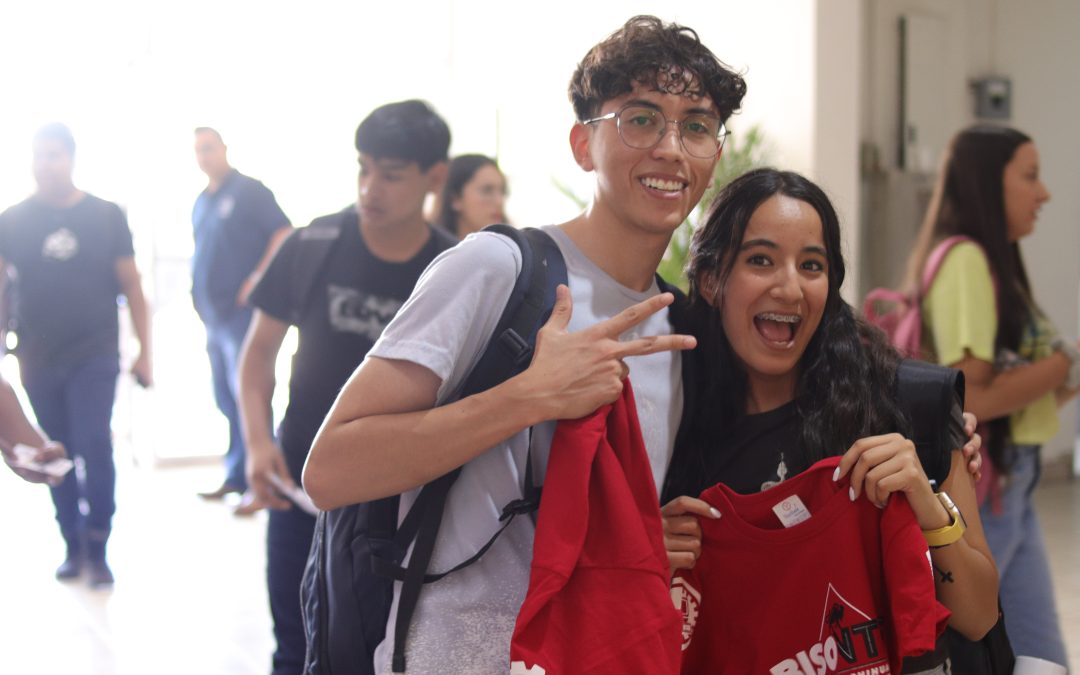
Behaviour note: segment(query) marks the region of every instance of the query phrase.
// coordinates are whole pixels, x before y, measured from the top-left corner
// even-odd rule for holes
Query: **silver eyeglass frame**
[[[716,139],[717,146],[715,152],[705,156],[700,156],[690,151],[685,142],[682,132],[682,124],[686,120],[676,120],[670,119],[660,110],[632,102],[625,105],[616,110],[600,116],[583,121],[582,125],[589,125],[611,119],[615,120],[618,134],[620,139],[627,147],[645,150],[653,148],[660,143],[666,133],[669,124],[675,124],[680,144],[683,149],[688,155],[700,159],[709,159],[719,155],[723,148],[727,138],[731,133],[721,119],[716,118],[719,123],[719,128]],[[656,113],[664,123],[654,142],[648,146],[640,147],[631,145],[624,136],[621,127],[621,115],[625,110],[636,107],[650,110]]]

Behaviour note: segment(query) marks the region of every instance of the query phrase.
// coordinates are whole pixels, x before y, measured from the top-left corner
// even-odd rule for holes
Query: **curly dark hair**
[[[828,294],[821,321],[800,360],[795,396],[796,410],[802,421],[801,442],[810,462],[843,453],[857,438],[889,432],[910,433],[910,427],[895,398],[894,378],[900,358],[881,331],[867,324],[839,294],[846,273],[837,214],[824,192],[815,183],[796,173],[764,168],[744,174],[720,191],[711,206],[706,222],[694,235],[688,265],[690,288],[689,323],[700,344],[693,357],[701,362],[699,381],[670,467],[667,495],[697,494],[708,485],[706,453],[715,452],[717,440],[729,436],[734,426],[745,416],[748,392],[747,375],[724,332],[720,313],[703,296],[710,288],[721,287],[731,273],[752,214],[767,200],[778,193],[809,204],[821,219],[828,265]]]
[[[697,98],[707,96],[712,100],[724,121],[737,111],[746,92],[745,81],[717,58],[701,41],[693,29],[673,23],[666,24],[656,17],[643,15],[631,18],[617,31],[591,49],[578,65],[570,81],[569,93],[578,121],[582,122],[597,115],[604,102],[631,92],[636,83],[652,87],[658,91]]]

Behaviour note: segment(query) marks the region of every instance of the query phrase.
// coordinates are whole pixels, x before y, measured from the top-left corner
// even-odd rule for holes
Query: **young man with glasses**
[[[530,433],[535,470],[542,476],[556,420],[583,417],[620,396],[625,376],[632,369],[637,407],[655,481],[663,481],[682,407],[680,350],[694,347],[694,339],[672,334],[666,308],[673,299],[658,288],[654,273],[672,235],[700,199],[710,180],[723,143],[723,122],[738,107],[746,90],[742,79],[719,62],[690,29],[649,17],[636,17],[587,53],[571,80],[570,95],[578,121],[570,131],[570,147],[580,167],[597,175],[593,201],[584,213],[566,223],[545,228],[565,257],[570,289],[561,288],[551,320],[541,329],[533,362],[525,372],[481,394],[446,403],[489,341],[521,264],[519,250],[504,237],[482,232],[437,259],[424,274],[409,300],[343,390],[315,442],[305,470],[305,485],[318,506],[328,509],[404,492],[401,509],[408,510],[418,487],[459,466],[464,467],[448,499],[430,570],[445,571],[473,555],[498,527],[501,507],[521,495]],[[477,563],[422,589],[407,643],[406,662],[412,672],[490,673],[507,671],[511,631],[528,585],[534,526],[529,519],[516,519]],[[390,672],[399,585],[384,641],[375,654],[375,672]]]

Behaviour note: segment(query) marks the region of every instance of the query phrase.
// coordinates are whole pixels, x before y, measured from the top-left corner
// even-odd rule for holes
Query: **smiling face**
[[[1006,164],[1003,174],[1003,189],[1007,234],[1009,242],[1015,242],[1033,232],[1040,208],[1051,196],[1039,177],[1039,156],[1034,144],[1027,142],[1017,147],[1011,160]]]
[[[571,137],[575,157],[582,168],[596,172],[596,186],[592,210],[630,227],[668,236],[682,223],[697,204],[711,180],[719,154],[709,158],[693,157],[685,151],[674,124],[670,124],[657,144],[647,149],[632,148],[622,141],[614,118],[576,126]],[[710,99],[659,92],[636,84],[631,93],[604,102],[596,117],[616,112],[629,103],[660,111],[669,120],[680,122],[695,114],[719,115]]]
[[[777,193],[759,205],[753,212],[739,248],[734,252],[728,277],[709,301],[720,310],[723,328],[734,353],[745,369],[750,392],[759,391],[766,382],[773,390],[778,386],[793,397],[799,372],[799,363],[821,321],[829,294],[828,256],[820,216],[809,203]],[[717,289],[717,282],[700,284],[703,289]]]

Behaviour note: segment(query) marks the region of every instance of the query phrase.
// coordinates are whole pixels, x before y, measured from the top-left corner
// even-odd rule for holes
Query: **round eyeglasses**
[[[703,113],[690,115],[681,120],[668,120],[660,110],[634,103],[630,103],[614,112],[583,121],[587,125],[614,118],[621,140],[629,147],[639,149],[650,149],[660,142],[666,132],[668,124],[676,124],[681,144],[689,155],[699,158],[714,158],[721,150],[728,132],[722,121],[717,117]]]

